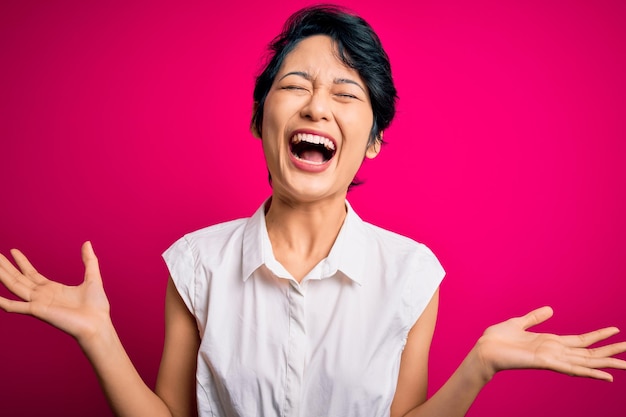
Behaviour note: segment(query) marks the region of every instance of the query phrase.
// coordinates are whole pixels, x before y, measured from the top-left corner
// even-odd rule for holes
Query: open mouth
[[[336,151],[335,143],[326,137],[305,133],[297,133],[291,138],[290,147],[291,153],[299,160],[312,164],[320,165],[332,159]]]

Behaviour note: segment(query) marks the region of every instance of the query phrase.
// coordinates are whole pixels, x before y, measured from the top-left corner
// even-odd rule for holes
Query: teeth
[[[335,151],[335,146],[333,142],[329,139],[321,136],[309,134],[301,133],[297,133],[292,139],[292,143],[298,143],[303,141],[314,144],[321,144],[328,149]]]

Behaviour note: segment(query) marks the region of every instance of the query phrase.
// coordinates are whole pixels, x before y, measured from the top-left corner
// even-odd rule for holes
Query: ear
[[[261,139],[261,134],[256,127],[252,119],[250,125],[250,130],[253,136],[258,139]],[[254,102],[252,110],[252,114],[253,116],[256,112],[259,106],[258,102]]]
[[[366,151],[366,155],[365,155],[368,159],[372,159],[376,157],[379,153],[381,149],[383,136],[383,132],[381,131],[379,135],[376,138],[373,144],[369,145]]]

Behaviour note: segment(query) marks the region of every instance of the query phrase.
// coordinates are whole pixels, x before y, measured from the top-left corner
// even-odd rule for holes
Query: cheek
[[[341,118],[340,127],[345,135],[348,135],[356,140],[363,142],[364,153],[368,143],[373,123],[373,113],[370,111],[354,111],[346,114]]]
[[[275,134],[283,128],[288,117],[287,113],[282,102],[275,100],[270,100],[269,95],[264,110],[262,121],[262,131],[263,135],[270,134]]]
[[[272,143],[262,138],[262,143],[263,155],[267,169],[271,173],[275,171],[278,164],[277,152]]]

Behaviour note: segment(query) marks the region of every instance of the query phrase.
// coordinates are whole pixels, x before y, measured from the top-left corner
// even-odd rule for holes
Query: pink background
[[[539,329],[563,334],[612,325],[625,328],[626,144],[626,9],[624,1],[477,1],[356,1],[344,1],[374,25],[390,55],[400,96],[397,117],[385,137],[389,143],[376,160],[366,163],[360,176],[366,183],[349,194],[350,200],[363,218],[428,244],[449,273],[442,287],[440,315],[431,356],[431,390],[437,390],[488,325],[550,303],[557,315]],[[184,233],[214,223],[251,214],[269,193],[260,143],[248,133],[252,87],[267,44],[288,15],[309,1],[234,2],[111,2],[3,0],[0,6],[0,181],[0,251],[6,255],[11,247],[21,248],[45,275],[73,285],[81,280],[80,244],[90,238],[99,256],[115,323],[132,359],[149,384],[154,383],[160,357],[164,290],[167,272],[159,254]],[[71,338],[31,318],[0,313],[0,415],[5,416],[110,416],[89,364]],[[536,371],[514,371],[497,375],[476,401],[468,416],[625,416],[626,372],[616,372],[613,384]]]

